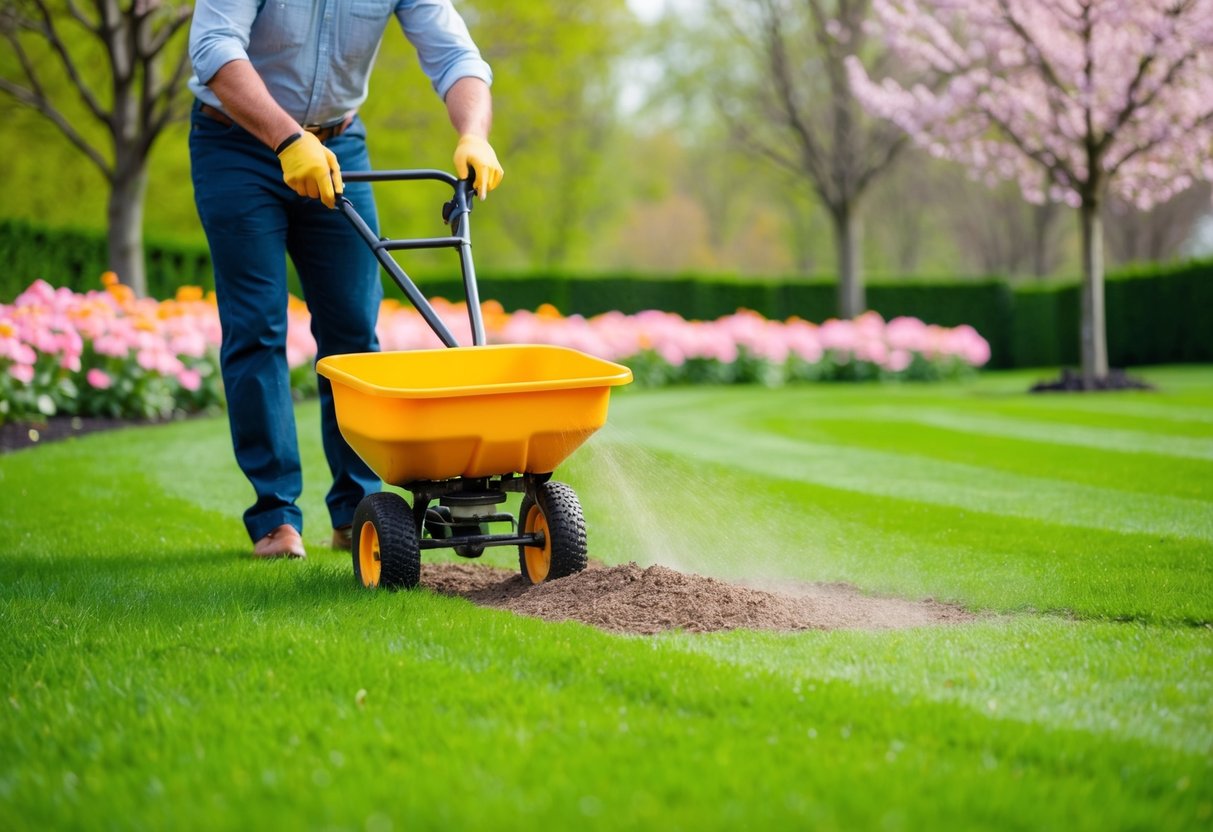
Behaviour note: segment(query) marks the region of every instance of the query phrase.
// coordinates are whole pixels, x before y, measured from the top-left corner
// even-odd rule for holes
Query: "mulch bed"
[[[1152,391],[1157,388],[1147,382],[1127,375],[1124,370],[1116,369],[1110,370],[1108,376],[1095,378],[1086,378],[1078,371],[1067,368],[1062,370],[1059,379],[1039,382],[1030,388],[1030,392],[1087,392],[1129,390],[1145,390]]]
[[[21,450],[39,445],[85,435],[95,432],[113,430],[129,426],[157,424],[161,422],[95,417],[72,417],[60,416],[37,422],[7,422],[0,425],[0,454]]]

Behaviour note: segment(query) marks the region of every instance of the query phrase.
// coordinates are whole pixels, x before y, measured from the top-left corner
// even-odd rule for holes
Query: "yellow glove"
[[[487,197],[487,193],[497,187],[504,175],[503,169],[492,147],[485,138],[469,134],[461,137],[457,145],[454,155],[455,172],[460,179],[468,178],[469,168],[475,171],[474,186],[482,201]]]
[[[287,140],[279,149],[278,153],[285,183],[301,196],[318,198],[329,208],[335,208],[335,195],[344,192],[338,161],[332,151],[323,145],[315,135],[302,130],[297,136]]]

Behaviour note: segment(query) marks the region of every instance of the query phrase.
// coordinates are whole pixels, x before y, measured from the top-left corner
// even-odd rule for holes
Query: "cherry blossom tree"
[[[854,92],[869,112],[894,122],[934,155],[955,160],[988,181],[1014,180],[1031,203],[1061,202],[1080,211],[1083,272],[1081,336],[1082,374],[1087,387],[1108,373],[1105,320],[1102,207],[1111,192],[1145,210],[1187,189],[1200,179],[1213,179],[1213,0],[874,0],[872,25],[909,69],[939,83],[907,87],[890,78],[873,79],[856,58],[847,65]]]

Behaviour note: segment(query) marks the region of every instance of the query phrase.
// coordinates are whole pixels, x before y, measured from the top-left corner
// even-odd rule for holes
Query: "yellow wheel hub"
[[[531,506],[524,523],[524,529],[526,533],[542,532],[544,539],[543,547],[528,546],[524,547],[524,555],[528,574],[533,584],[542,583],[548,576],[551,565],[551,537],[546,519],[538,505]]]
[[[371,587],[379,586],[381,570],[381,560],[379,538],[374,523],[364,522],[358,537],[360,574],[364,586]]]

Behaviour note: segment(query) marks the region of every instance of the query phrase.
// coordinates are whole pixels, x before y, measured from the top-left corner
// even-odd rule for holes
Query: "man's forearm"
[[[207,85],[218,96],[228,114],[239,124],[271,148],[276,148],[285,140],[300,130],[300,125],[273,99],[260,76],[248,60],[233,60],[221,67]]]
[[[452,124],[460,136],[472,135],[487,139],[492,125],[492,100],[489,87],[480,78],[464,77],[457,81],[446,94],[445,103]]]

